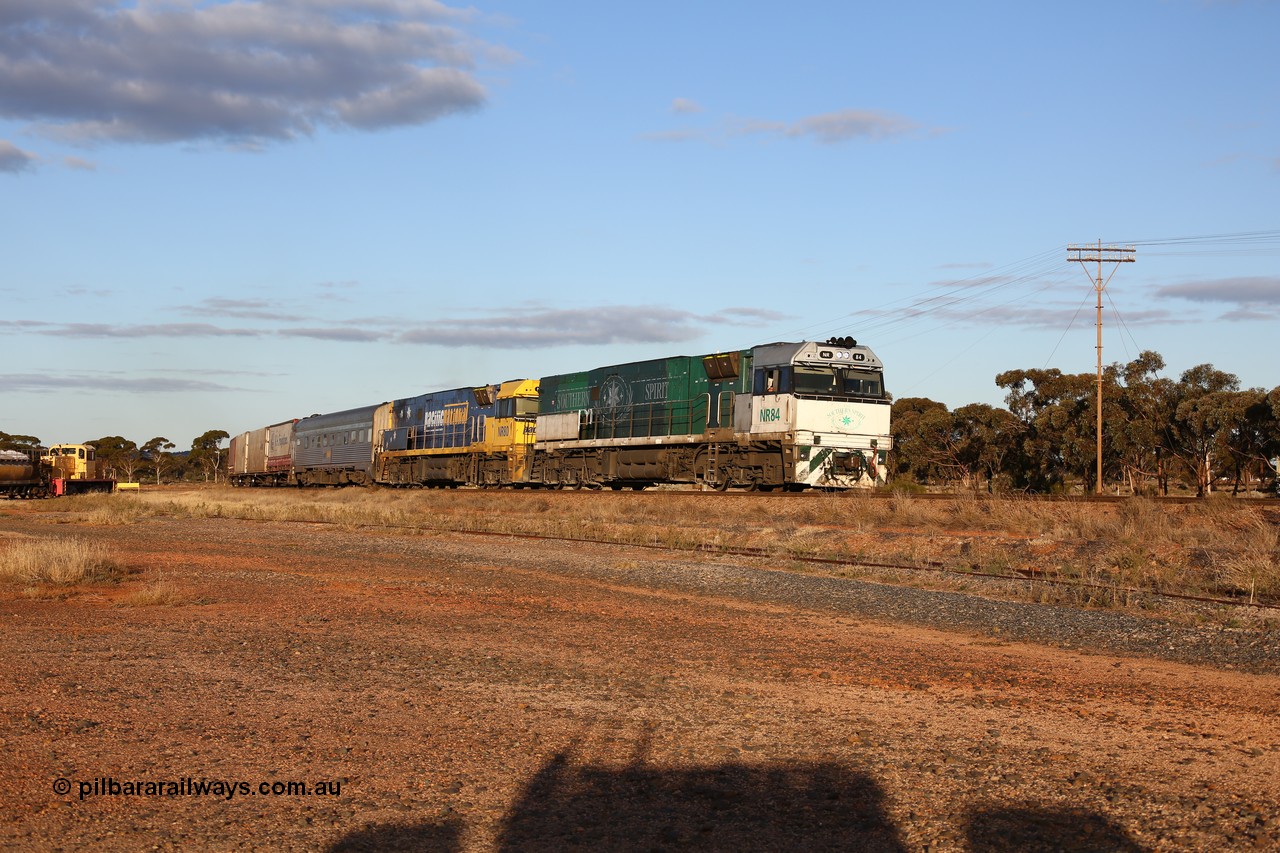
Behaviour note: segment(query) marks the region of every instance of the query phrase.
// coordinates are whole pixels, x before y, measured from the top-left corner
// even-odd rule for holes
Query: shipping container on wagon
[[[291,470],[293,462],[294,431],[297,420],[293,419],[267,427],[266,471],[271,474],[287,476]]]
[[[293,420],[248,431],[231,438],[227,461],[229,480],[235,486],[272,486],[289,484],[292,478]]]
[[[248,431],[245,449],[246,462],[245,467],[245,472],[250,475],[266,474],[267,444],[267,427],[262,427]]]
[[[248,433],[246,432],[231,437],[227,457],[227,471],[230,482],[234,485],[239,484],[239,479],[246,471],[247,461],[245,453],[245,449]]]
[[[541,378],[537,438],[539,448],[561,442],[607,442],[642,439],[694,439],[714,430],[732,429],[735,397],[750,393],[751,350],[697,356],[682,356],[603,367],[588,371]]]
[[[380,408],[390,405],[385,403],[325,414],[315,415],[298,421],[294,427],[293,465],[295,481],[300,485],[324,485],[369,484],[373,482],[373,468],[374,424]]]

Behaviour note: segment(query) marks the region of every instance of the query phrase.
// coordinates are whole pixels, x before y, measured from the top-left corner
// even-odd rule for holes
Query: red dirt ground
[[[33,512],[0,515],[0,547],[15,537],[78,534],[101,539],[136,573],[122,585],[31,596],[15,585],[0,588],[0,845],[18,849],[627,849],[1132,850],[1275,849],[1280,843],[1280,677],[1004,642],[998,639],[884,623],[822,608],[764,604],[722,593],[701,595],[666,583],[663,556],[621,547],[353,531],[331,526],[210,520],[150,520],[122,527],[53,526]],[[126,593],[159,573],[178,588],[180,604],[120,607]],[[271,793],[272,782],[340,783],[337,794]],[[195,795],[186,780],[226,781],[231,789]],[[679,557],[713,572],[716,561]]]

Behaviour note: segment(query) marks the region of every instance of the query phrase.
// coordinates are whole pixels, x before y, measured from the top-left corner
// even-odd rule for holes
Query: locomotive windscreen
[[[794,369],[794,392],[799,395],[808,395],[828,397],[883,397],[883,392],[880,375],[875,372],[850,368],[806,366],[797,365]]]

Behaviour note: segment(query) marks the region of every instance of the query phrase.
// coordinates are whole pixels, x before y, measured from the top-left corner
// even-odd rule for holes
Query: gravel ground
[[[1177,625],[1108,612],[1025,604],[777,570],[767,561],[682,558],[631,548],[447,535],[397,535],[319,525],[153,520],[125,527],[83,528],[25,512],[0,515],[0,545],[16,536],[85,535],[104,540],[135,573],[121,585],[30,594],[0,586],[0,773],[10,794],[0,802],[0,845],[20,849],[588,849],[1155,850],[1280,848],[1280,683],[1275,633]],[[179,590],[178,603],[151,607],[120,606],[131,590],[161,577]],[[179,782],[227,782],[213,793],[111,791],[111,785]],[[270,790],[292,780],[310,784],[308,794]],[[314,793],[317,782],[338,783],[338,793]]]

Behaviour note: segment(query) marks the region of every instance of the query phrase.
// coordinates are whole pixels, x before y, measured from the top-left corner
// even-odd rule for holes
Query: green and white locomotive
[[[699,483],[721,489],[736,487],[760,489],[846,488],[884,483],[886,455],[891,448],[889,404],[884,388],[882,363],[871,350],[847,338],[825,342],[773,343],[739,351],[629,363],[540,379],[533,482],[545,486],[640,488],[659,483]]]

